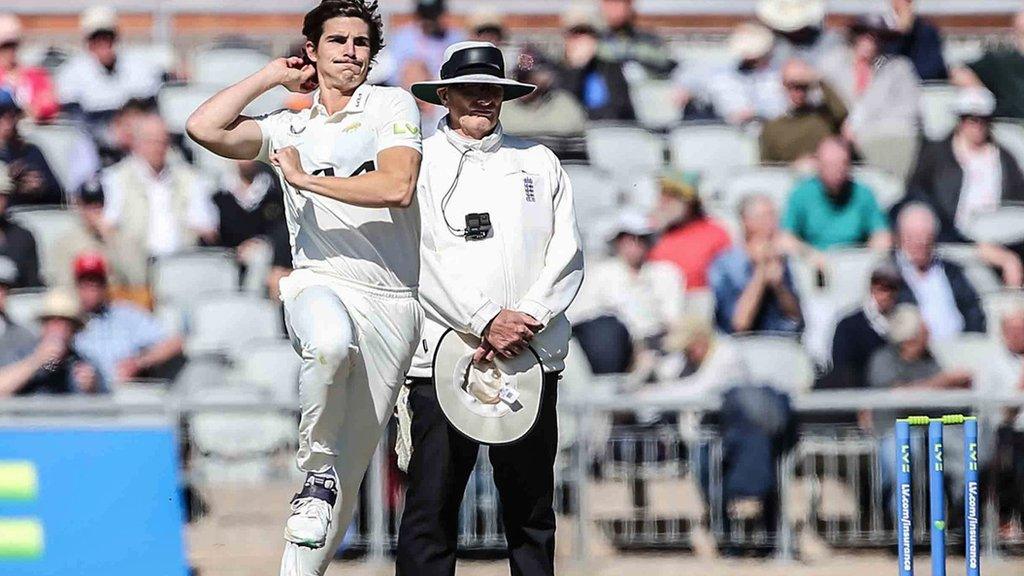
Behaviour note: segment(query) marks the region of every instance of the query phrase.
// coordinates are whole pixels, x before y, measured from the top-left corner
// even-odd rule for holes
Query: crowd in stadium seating
[[[413,22],[390,32],[376,71],[383,82],[404,87],[436,75],[445,46],[465,38],[487,39],[502,47],[515,78],[538,85],[536,93],[505,105],[502,119],[507,132],[568,141],[582,138],[593,153],[608,123],[631,127],[617,136],[655,145],[646,158],[622,139],[613,163],[570,166],[588,255],[588,279],[570,314],[577,342],[594,373],[624,373],[652,383],[676,381],[714,388],[736,375],[737,353],[724,335],[752,332],[799,335],[817,363],[819,387],[978,386],[980,380],[942,365],[928,345],[972,333],[989,333],[999,369],[984,378],[996,391],[1024,389],[1024,296],[1017,292],[1024,284],[1024,232],[1009,240],[980,231],[984,218],[1024,200],[1024,132],[1014,120],[1024,120],[1024,12],[1015,18],[1011,46],[994,46],[975,61],[946,63],[941,30],[915,13],[912,0],[893,0],[885,14],[864,14],[844,28],[826,27],[823,1],[760,0],[755,17],[737,26],[726,40],[729,62],[692,60],[656,32],[640,28],[629,0],[598,0],[565,13],[551,43],[521,42],[498,14],[474,13],[463,29],[445,17],[443,2],[418,2]],[[202,248],[229,250],[235,291],[253,300],[276,302],[276,281],[291,269],[280,187],[267,167],[253,162],[214,163],[186,142],[161,102],[169,75],[162,65],[122,50],[116,12],[102,5],[88,9],[80,19],[82,47],[57,69],[21,64],[19,48],[26,39],[17,16],[0,14],[0,192],[0,396],[38,392],[109,392],[141,377],[172,377],[200,351],[189,343],[197,323],[189,294],[160,283],[155,267]],[[713,127],[733,142],[699,166],[673,152],[669,170],[663,153],[675,136]],[[928,91],[947,79],[949,132],[929,135]],[[443,110],[421,103],[424,134],[431,134]],[[71,126],[60,148],[43,146],[45,131]],[[202,292],[203,277],[177,279]],[[856,273],[843,277],[843,262],[855,262]],[[735,185],[744,174],[753,174],[753,186]],[[666,112],[667,122],[647,121],[654,112]],[[279,322],[261,333],[283,336]],[[302,97],[287,99],[289,106],[309,105]],[[30,313],[13,311],[24,302],[34,307]],[[987,306],[998,295],[1010,306]]]

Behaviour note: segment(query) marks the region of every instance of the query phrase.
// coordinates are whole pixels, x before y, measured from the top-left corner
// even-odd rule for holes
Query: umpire
[[[569,180],[555,155],[544,146],[504,134],[498,119],[503,102],[529,94],[535,87],[505,78],[502,53],[489,42],[461,42],[447,48],[438,81],[417,83],[411,89],[417,98],[448,108],[436,134],[425,141],[417,194],[422,220],[420,298],[428,315],[422,340],[408,378],[412,453],[409,465],[409,486],[399,535],[396,569],[399,576],[449,576],[455,573],[459,510],[467,481],[476,461],[479,444],[456,430],[442,412],[430,374],[435,346],[447,328],[481,340],[474,359],[513,358],[532,344],[543,367],[543,388],[537,422],[523,438],[511,444],[490,446],[489,454],[500,499],[512,575],[550,575],[554,574],[555,516],[553,511],[554,461],[557,449],[556,386],[568,345],[569,326],[564,313],[579,289],[583,276],[583,260]]]

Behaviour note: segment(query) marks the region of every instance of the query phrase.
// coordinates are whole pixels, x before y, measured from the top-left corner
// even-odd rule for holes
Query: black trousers
[[[408,486],[397,546],[396,572],[398,576],[451,576],[455,574],[459,511],[468,479],[476,463],[479,445],[454,429],[444,417],[429,379],[412,379],[409,400],[412,417],[411,432],[413,451],[409,466]],[[553,467],[557,449],[557,374],[546,374],[538,423],[525,437],[512,445],[490,447],[489,456],[500,501],[512,576],[549,576],[554,574],[555,516],[553,509],[554,475]]]

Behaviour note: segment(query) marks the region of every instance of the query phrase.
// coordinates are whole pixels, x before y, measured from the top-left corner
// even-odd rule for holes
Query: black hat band
[[[483,74],[504,78],[504,62],[502,54],[498,48],[490,46],[480,46],[468,48],[455,52],[448,61],[442,65],[440,76],[442,80],[473,74]]]

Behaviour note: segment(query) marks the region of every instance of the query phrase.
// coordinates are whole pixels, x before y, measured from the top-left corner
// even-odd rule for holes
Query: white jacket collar
[[[479,140],[472,139],[465,136],[461,135],[451,128],[448,123],[448,114],[439,121],[438,130],[442,132],[450,143],[460,152],[473,151],[473,150],[485,153],[491,153],[496,151],[501,147],[503,136],[503,131],[500,121],[496,126],[492,133]]]
[[[362,112],[365,108],[370,90],[370,85],[364,83],[357,87],[350,99],[343,109],[330,116],[321,101],[321,92],[319,88],[312,93],[312,105],[309,109],[309,118],[321,115],[329,118],[335,118],[342,114],[346,114]]]

